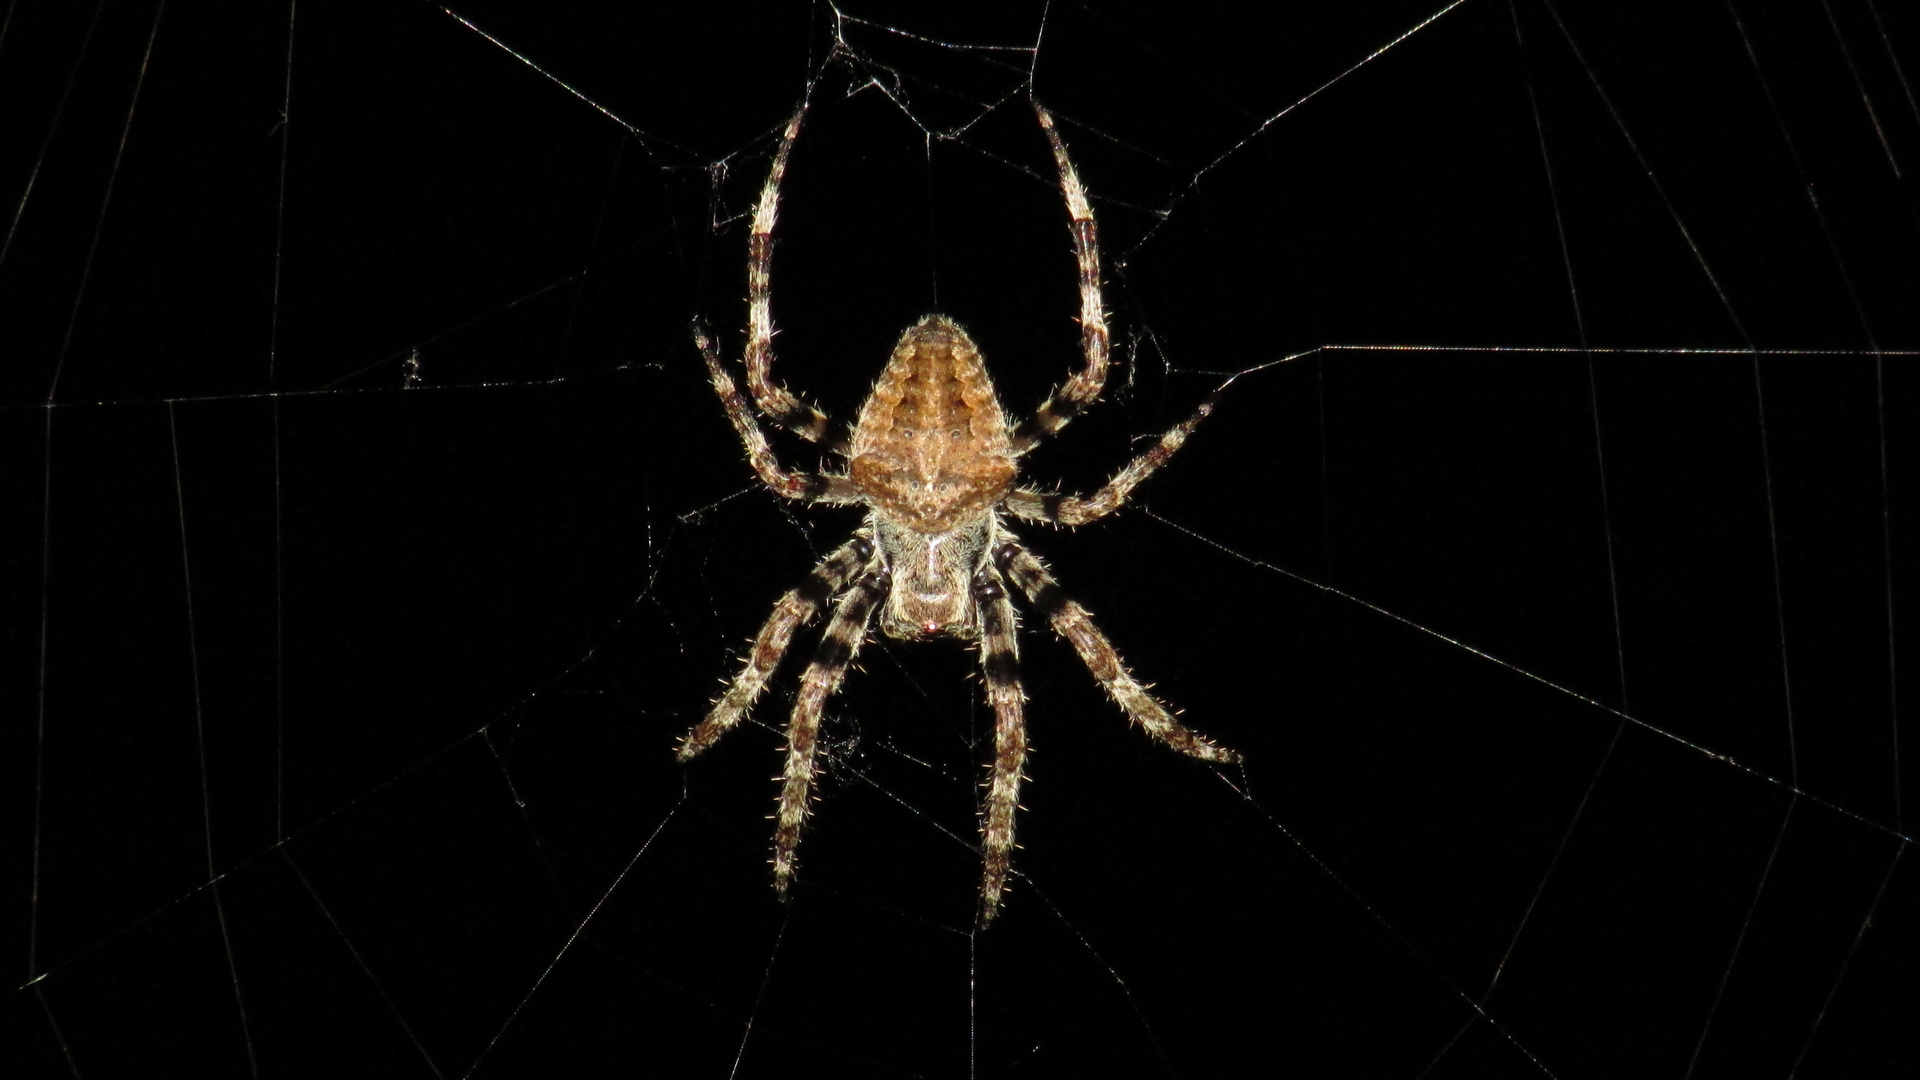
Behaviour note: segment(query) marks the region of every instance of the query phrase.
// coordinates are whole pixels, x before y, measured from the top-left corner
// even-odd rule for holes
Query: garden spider
[[[1079,269],[1081,343],[1086,363],[1016,428],[1009,425],[973,340],[945,315],[928,315],[904,332],[845,441],[828,447],[846,460],[845,472],[788,470],[779,462],[709,334],[697,322],[693,334],[720,400],[760,480],[777,495],[800,502],[866,505],[867,521],[775,605],[736,676],[708,713],[678,744],[680,761],[702,753],[745,717],[787,651],[795,631],[833,601],[833,613],[801,683],[787,727],[786,763],[778,798],[772,861],[775,887],[784,898],[795,871],[795,852],[809,807],[822,712],[863,642],[877,608],[881,628],[893,638],[978,637],[988,699],[995,715],[995,750],[982,811],[982,924],[992,921],[1005,890],[1027,747],[1011,581],[1070,644],[1116,704],[1149,735],[1186,755],[1222,764],[1240,757],[1183,725],[1130,674],[1108,639],[1003,523],[1003,511],[1021,520],[1073,526],[1094,521],[1119,509],[1131,491],[1170,458],[1213,408],[1212,396],[1089,497],[1043,493],[1015,485],[1018,459],[1097,400],[1109,371],[1109,351],[1093,212],[1050,113],[1036,101],[1033,106],[1058,168]],[[779,189],[805,106],[787,124],[754,213],[748,251],[749,317],[744,363],[754,404],[771,422],[809,441],[819,442],[830,428],[827,415],[774,381],[769,276]]]

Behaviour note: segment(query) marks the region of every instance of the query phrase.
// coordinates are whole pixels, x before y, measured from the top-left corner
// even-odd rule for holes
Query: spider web
[[[1098,4],[981,15],[870,5],[642,10],[640,5],[315,5],[214,14],[184,5],[10,12],[0,38],[11,215],[0,267],[8,373],[7,923],[17,951],[3,1039],[25,1075],[575,1075],[638,1067],[689,1075],[1236,1074],[1283,1062],[1347,1076],[1854,1075],[1912,1067],[1913,863],[1900,747],[1914,475],[1914,24],[1884,5],[1666,5],[1644,19],[1601,5],[1469,2],[1225,15]],[[1099,213],[1119,359],[1105,403],[1028,461],[1028,477],[1083,491],[1229,377],[1221,409],[1127,513],[1077,533],[1021,530],[1147,680],[1249,764],[1216,774],[1142,739],[1034,619],[1022,638],[1035,755],[1008,911],[976,934],[973,806],[991,723],[963,648],[876,641],[831,711],[829,767],[791,906],[772,900],[764,863],[786,675],[756,721],[688,770],[669,753],[774,599],[857,523],[846,511],[788,509],[754,486],[685,333],[698,312],[738,346],[746,223],[779,125],[804,93],[811,111],[786,184],[774,286],[782,378],[848,417],[902,326],[938,309],[974,333],[1010,407],[1027,409],[1076,362],[1069,238],[1028,88],[1055,110]]]

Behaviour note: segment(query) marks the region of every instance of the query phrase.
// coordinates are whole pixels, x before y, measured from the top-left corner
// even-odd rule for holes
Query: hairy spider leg
[[[1072,645],[1093,677],[1124,712],[1150,736],[1177,751],[1202,760],[1225,764],[1240,762],[1240,755],[1181,724],[1127,669],[1119,654],[1081,605],[1067,597],[1039,559],[1015,541],[1008,540],[995,551],[995,563],[1002,573],[1010,577],[1059,635]]]
[[[1070,526],[1086,524],[1111,514],[1124,504],[1132,490],[1165,464],[1211,413],[1217,403],[1218,391],[1202,402],[1193,414],[1161,435],[1154,446],[1138,455],[1114,474],[1108,483],[1089,496],[1050,494],[1022,488],[1011,493],[1005,503],[1007,510],[1023,520]]]
[[[784,898],[794,873],[796,848],[809,810],[819,729],[827,701],[836,693],[845,672],[858,653],[875,607],[884,593],[887,570],[876,562],[842,596],[803,677],[787,729],[786,762],[778,799],[772,864],[776,890]]]
[[[794,630],[810,621],[855,572],[871,563],[875,551],[864,531],[822,559],[798,588],[791,589],[779,600],[761,628],[736,677],[713,704],[707,716],[684,735],[676,753],[680,761],[688,761],[708,749],[747,715],[790,647]]]
[[[1028,745],[1023,709],[1025,697],[1020,679],[1016,613],[1000,572],[990,565],[982,569],[976,588],[981,638],[981,656],[987,699],[995,715],[995,754],[988,779],[981,824],[984,865],[981,899],[981,923],[990,923],[999,910],[1009,871],[1015,832],[1015,823]]]
[[[811,442],[818,442],[831,424],[825,412],[791,392],[772,378],[774,329],[771,313],[771,267],[780,187],[807,108],[804,102],[787,123],[754,212],[749,243],[748,273],[749,305],[748,336],[744,354],[749,386],[757,406],[772,422]]]
[[[1109,331],[1104,310],[1096,223],[1085,191],[1050,112],[1036,100],[1031,103],[1053,152],[1070,218],[1070,227],[1079,275],[1081,346],[1086,361],[1083,369],[1071,376],[1043,401],[1031,418],[1021,423],[1013,438],[1013,451],[1022,455],[1048,436],[1056,433],[1095,402],[1104,387],[1109,367]]]
[[[693,337],[708,369],[711,383],[746,451],[750,463],[764,484],[778,495],[788,499],[832,503],[850,503],[860,501],[859,493],[844,477],[787,469],[783,466],[754,418],[731,373],[725,366],[711,337],[703,324],[696,320],[692,328]]]

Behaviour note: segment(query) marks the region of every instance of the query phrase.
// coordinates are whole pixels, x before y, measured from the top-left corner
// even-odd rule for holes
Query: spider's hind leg
[[[1069,214],[1072,239],[1079,276],[1081,348],[1086,363],[1048,397],[1030,418],[1021,423],[1013,438],[1013,452],[1023,454],[1060,429],[1093,404],[1103,389],[1108,375],[1110,347],[1101,283],[1101,261],[1097,238],[1097,228],[1089,200],[1051,113],[1036,100],[1032,103],[1041,128],[1048,139],[1059,175],[1061,191]]]
[[[692,328],[692,335],[708,369],[711,384],[746,451],[749,462],[763,483],[778,495],[793,500],[842,504],[859,501],[858,493],[843,476],[787,469],[783,466],[756,422],[736,382],[720,357],[717,346],[703,323],[696,319]]]
[[[771,266],[780,186],[805,114],[804,104],[788,121],[756,206],[749,243],[748,270],[749,302],[748,338],[744,358],[750,388],[757,406],[772,422],[812,442],[818,442],[829,428],[830,419],[822,410],[793,393],[772,378],[774,328],[771,316]]]

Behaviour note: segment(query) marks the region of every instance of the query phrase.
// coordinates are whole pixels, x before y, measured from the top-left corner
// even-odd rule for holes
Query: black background
[[[1894,69],[1916,58],[1912,16],[1853,4],[1739,14],[1714,3],[1546,6],[1473,0],[1315,93],[1436,10],[1419,4],[1323,5],[1228,17],[1200,6],[1030,5],[987,15],[897,6],[457,5],[530,66],[430,4],[312,4],[286,9],[182,4],[18,11],[0,46],[0,164],[15,218],[0,275],[6,537],[4,1041],[27,1075],[763,1075],[803,1066],[840,1075],[1537,1076],[1895,1074],[1913,1065],[1914,862],[1905,847],[1890,641],[1912,604],[1913,359],[1914,321],[1916,116]],[[1127,514],[1072,534],[1024,530],[1148,681],[1249,763],[1218,775],[1132,734],[1068,651],[1031,621],[1023,641],[1035,754],[1010,905],[990,932],[974,932],[973,799],[989,725],[968,651],[876,641],[833,708],[832,757],[792,905],[774,902],[764,867],[785,675],[749,727],[685,770],[670,755],[775,597],[858,522],[848,510],[786,508],[754,485],[685,333],[702,313],[739,347],[745,226],[777,129],[803,95],[811,106],[785,191],[774,289],[782,378],[848,417],[901,327],[938,309],[975,333],[1011,407],[1028,408],[1077,361],[1069,237],[1028,87],[1055,109],[1101,220],[1119,364],[1103,407],[1028,460],[1033,480],[1085,490],[1236,371],[1217,414]]]

